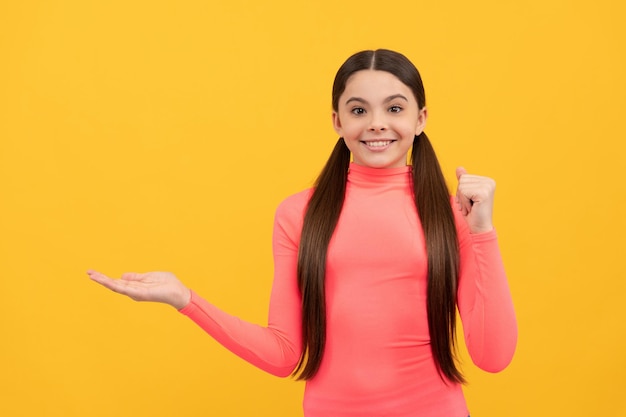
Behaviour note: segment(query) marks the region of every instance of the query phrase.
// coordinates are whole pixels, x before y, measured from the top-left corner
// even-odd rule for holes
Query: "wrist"
[[[183,286],[183,287],[179,293],[170,305],[176,309],[176,310],[180,310],[187,306],[191,300],[191,290],[188,288]]]
[[[487,233],[493,231],[494,229],[493,225],[487,225],[479,227],[471,228],[470,229],[470,234],[478,234]]]

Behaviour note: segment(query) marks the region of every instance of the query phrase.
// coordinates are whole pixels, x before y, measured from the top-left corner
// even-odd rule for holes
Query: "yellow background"
[[[224,350],[187,319],[164,305],[138,304],[103,289],[88,280],[85,271],[90,267],[118,277],[123,271],[168,270],[218,306],[247,320],[265,323],[272,274],[271,232],[274,209],[284,197],[311,185],[336,140],[330,121],[330,88],[335,71],[347,56],[361,49],[384,47],[401,51],[414,61],[425,79],[430,118],[427,129],[451,184],[457,164],[498,180],[496,222],[518,315],[520,335],[518,349],[511,367],[497,375],[486,374],[464,359],[467,401],[473,416],[626,416],[624,275],[624,145],[626,8],[621,0],[449,1],[199,1],[16,1],[2,0],[0,11],[0,416],[299,416],[303,384],[266,375]]]

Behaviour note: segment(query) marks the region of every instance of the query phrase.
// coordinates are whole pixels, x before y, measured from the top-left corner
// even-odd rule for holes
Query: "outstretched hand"
[[[113,279],[97,271],[89,270],[87,273],[92,280],[115,292],[125,295],[136,301],[148,301],[165,303],[170,305],[179,310],[188,304],[191,296],[189,289],[178,280],[174,274],[167,272],[127,273],[123,274],[121,279]]]
[[[456,174],[458,181],[458,186],[456,196],[456,200],[458,208],[463,215],[469,227],[471,233],[481,233],[493,230],[492,218],[495,188],[495,182],[492,178],[468,174],[464,168],[460,167],[456,169]]]

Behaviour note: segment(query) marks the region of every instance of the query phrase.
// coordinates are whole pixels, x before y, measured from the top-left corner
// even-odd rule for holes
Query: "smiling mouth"
[[[377,141],[361,141],[361,143],[362,143],[369,147],[374,148],[383,148],[391,144],[395,140],[379,140]]]

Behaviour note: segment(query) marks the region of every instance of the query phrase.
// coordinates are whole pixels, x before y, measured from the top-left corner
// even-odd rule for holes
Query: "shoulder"
[[[289,196],[282,201],[277,207],[276,212],[275,219],[277,223],[285,224],[289,224],[293,227],[299,228],[302,224],[305,211],[313,191],[314,189],[310,188]]]
[[[282,201],[279,205],[276,211],[277,217],[287,215],[299,214],[303,214],[306,207],[314,189],[310,188],[289,196]]]
[[[306,209],[309,200],[312,193],[312,189],[307,189],[298,193],[291,195],[283,200],[277,208],[274,221],[275,244],[280,245],[281,243],[288,248],[297,247],[299,241]]]

